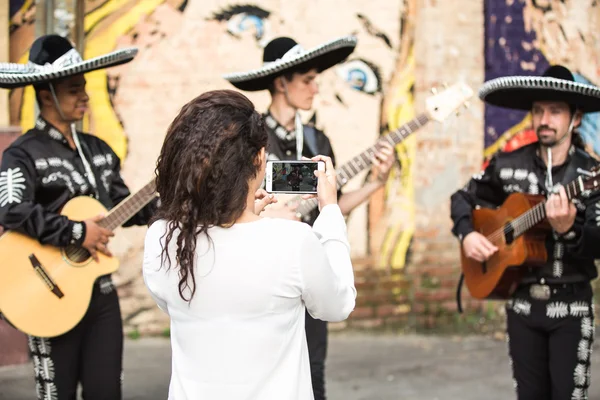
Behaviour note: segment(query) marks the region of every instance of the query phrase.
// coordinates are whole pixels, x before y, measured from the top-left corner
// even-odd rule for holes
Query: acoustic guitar
[[[419,115],[394,131],[380,137],[377,142],[387,141],[392,146],[399,144],[411,134],[425,125],[432,120],[442,123],[450,114],[457,113],[462,106],[467,106],[467,102],[473,95],[472,89],[466,84],[459,82],[426,99],[425,112]],[[338,190],[361,172],[372,166],[372,159],[380,146],[376,143],[337,169],[336,168]],[[286,204],[298,204],[297,213],[306,223],[309,219],[311,214],[318,206],[318,201],[315,197],[304,201],[301,196],[294,195]]]
[[[41,244],[35,239],[14,231],[9,231],[0,236],[0,252],[2,259],[0,266],[0,311],[12,326],[27,334],[42,337],[54,337],[69,331],[82,319],[88,308],[94,283],[98,277],[115,272],[119,265],[118,259],[98,252],[99,262],[94,261],[86,249],[75,246],[60,248]],[[65,204],[60,213],[72,220],[82,221],[102,213],[106,215],[98,224],[105,228],[113,230],[125,223],[156,196],[154,180],[135,193],[129,196],[108,212],[100,202],[88,196],[80,196],[72,199]]]
[[[468,258],[461,249],[461,265],[466,286],[473,297],[479,299],[509,299],[524,275],[527,267],[539,267],[545,265],[547,258],[545,243],[546,236],[552,233],[551,227],[546,218],[544,196],[512,193],[498,209],[481,208],[475,209],[472,214],[474,230],[481,233],[499,249],[484,263]],[[564,187],[569,200],[588,196],[600,188],[600,167],[596,167],[583,176],[581,175]]]

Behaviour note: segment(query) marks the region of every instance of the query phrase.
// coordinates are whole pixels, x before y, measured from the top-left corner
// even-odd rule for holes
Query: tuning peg
[[[465,109],[469,109],[471,104],[470,103],[469,101],[465,101],[464,103],[464,107]]]
[[[431,93],[435,95],[438,92],[436,87],[432,87],[431,89]]]

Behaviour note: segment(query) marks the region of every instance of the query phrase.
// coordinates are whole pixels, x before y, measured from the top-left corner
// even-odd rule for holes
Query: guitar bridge
[[[53,294],[60,298],[64,297],[64,295],[60,289],[45,270],[35,255],[29,255],[29,259],[35,271],[42,280],[50,290]]]

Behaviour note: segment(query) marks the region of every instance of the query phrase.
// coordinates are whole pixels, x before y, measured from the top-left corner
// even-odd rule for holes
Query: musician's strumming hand
[[[102,214],[84,221],[86,228],[84,241],[82,247],[86,248],[90,253],[93,259],[98,262],[99,260],[97,253],[100,252],[108,256],[112,256],[107,247],[108,242],[110,237],[114,236],[114,233],[108,229],[102,227],[97,223],[105,217]]]
[[[465,236],[462,242],[463,251],[467,257],[479,262],[483,262],[488,260],[492,255],[498,251],[498,248],[489,241],[486,237],[479,233],[474,231]]]
[[[392,145],[385,141],[380,141],[378,144],[378,150],[372,159],[373,165],[371,173],[371,181],[376,181],[381,184],[384,184],[388,178],[395,160],[395,153],[394,149]]]
[[[558,189],[558,193],[551,194],[545,204],[546,215],[549,222],[553,229],[559,234],[563,234],[570,230],[574,223],[577,211],[575,206],[568,200],[564,187],[560,186]]]
[[[263,211],[267,205],[278,202],[273,194],[269,194],[263,189],[259,189],[255,192],[255,196],[254,213],[259,216]]]

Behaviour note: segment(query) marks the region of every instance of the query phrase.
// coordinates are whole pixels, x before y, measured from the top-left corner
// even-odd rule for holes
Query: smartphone
[[[268,161],[266,165],[266,191],[270,193],[317,194],[317,178],[314,173],[315,170],[325,171],[325,163],[322,161],[308,161],[301,160],[297,161]]]

